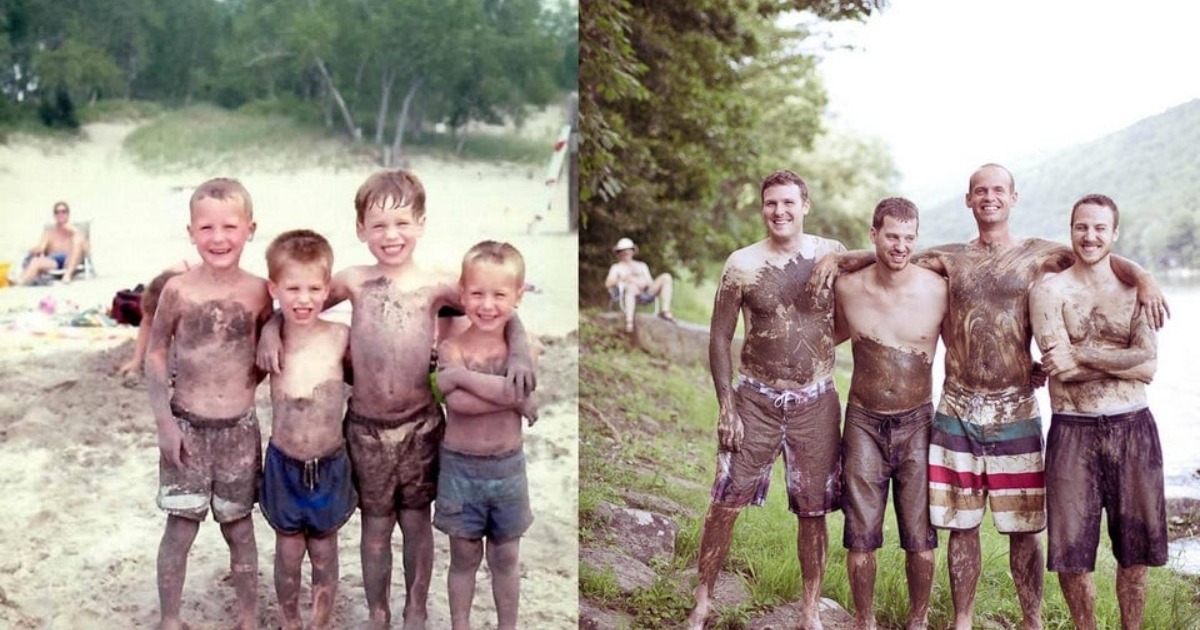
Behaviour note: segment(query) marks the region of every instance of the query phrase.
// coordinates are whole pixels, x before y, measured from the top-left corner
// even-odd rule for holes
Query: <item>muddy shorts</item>
[[[485,537],[493,541],[503,541],[521,536],[533,522],[526,473],[525,458],[522,450],[491,456],[473,455],[442,448],[440,454],[438,485],[434,526],[451,537],[477,540]]]
[[[160,454],[157,505],[169,514],[197,521],[204,520],[211,504],[214,519],[219,523],[232,522],[249,515],[256,500],[261,466],[261,432],[253,407],[241,416],[222,419],[207,418],[195,415],[172,403],[171,410],[187,450],[187,462],[181,469]]]
[[[832,379],[797,390],[777,390],[744,376],[740,376],[734,394],[736,409],[743,423],[744,435],[740,450],[736,452],[718,452],[717,471],[711,494],[714,504],[724,507],[740,508],[752,504],[760,507],[765,500],[773,466],[780,453],[784,456],[789,508],[795,514],[806,517],[820,516],[839,508],[841,487],[840,450],[840,402]]]
[[[901,547],[910,552],[926,551],[937,548],[937,532],[929,523],[928,482],[928,460],[929,438],[933,412],[932,404],[928,403],[910,410],[894,414],[876,414],[854,405],[847,406],[842,448],[844,480],[843,491],[843,509],[845,516],[843,543],[848,550],[863,552],[874,551],[883,545],[883,524],[887,501],[889,480],[892,486]]]
[[[1001,533],[1034,533],[1045,529],[1043,438],[1037,401],[1031,389],[1001,394],[972,394],[947,383],[933,422],[929,448],[930,520],[935,527],[956,530],[969,530],[981,525],[986,501],[991,506],[995,528]]]
[[[440,405],[433,404],[397,421],[376,420],[360,416],[347,408],[345,432],[359,498],[359,504],[364,514],[372,516],[388,516],[400,510],[426,508],[435,499],[437,486],[438,451],[445,428],[445,419]]]
[[[262,513],[272,528],[281,533],[292,535],[320,536],[337,530],[350,518],[357,504],[357,496],[353,486],[350,460],[344,446],[339,446],[336,451],[326,456],[309,460],[295,459],[282,452],[272,443],[268,443],[263,471],[259,502]]]
[[[1116,415],[1083,415],[1053,414],[1048,438],[1046,464],[1048,528],[1048,570],[1085,574],[1094,571],[1100,532],[1101,509],[1105,511],[1114,555],[1120,566],[1163,566],[1168,560],[1167,525],[1165,506],[1162,451],[1154,419],[1148,408]]]

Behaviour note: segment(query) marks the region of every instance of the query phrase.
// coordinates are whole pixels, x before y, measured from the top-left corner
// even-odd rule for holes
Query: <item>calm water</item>
[[[1173,316],[1158,334],[1158,370],[1154,381],[1147,389],[1150,407],[1156,419],[1163,449],[1167,497],[1192,497],[1200,499],[1200,424],[1196,417],[1200,412],[1200,388],[1197,384],[1197,377],[1200,373],[1200,292],[1200,286],[1174,286],[1165,288]],[[1200,574],[1200,538],[1173,542],[1171,549],[1173,567],[1186,572]],[[938,397],[943,375],[944,356],[940,345],[934,366],[935,402]],[[1045,426],[1049,427],[1050,406],[1045,387],[1037,391]]]

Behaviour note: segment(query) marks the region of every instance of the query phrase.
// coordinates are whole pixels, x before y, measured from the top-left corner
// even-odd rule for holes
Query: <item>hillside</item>
[[[1075,200],[1088,193],[1102,193],[1114,198],[1121,210],[1121,232],[1116,251],[1154,268],[1200,267],[1200,100],[1193,100],[1103,137],[1060,152],[1037,164],[1005,164],[1015,172],[1020,200],[1011,218],[1015,233],[1067,241],[1068,210]],[[926,245],[965,240],[974,236],[974,225],[960,195],[933,203],[923,202],[922,241]]]

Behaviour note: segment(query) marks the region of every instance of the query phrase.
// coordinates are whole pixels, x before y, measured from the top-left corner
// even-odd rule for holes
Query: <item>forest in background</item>
[[[821,53],[836,45],[824,27],[831,21],[862,19],[886,6],[886,0],[765,0],[732,3],[720,0],[638,2],[585,0],[580,8],[580,130],[583,141],[580,154],[580,270],[581,302],[588,305],[608,298],[599,288],[612,257],[611,248],[620,236],[629,236],[640,245],[640,255],[655,272],[689,270],[703,276],[707,266],[722,260],[733,250],[762,237],[758,183],[770,172],[787,167],[804,175],[813,207],[805,222],[806,231],[840,239],[849,245],[865,245],[868,220],[876,202],[896,189],[898,174],[887,149],[879,141],[829,127],[824,116],[828,98],[816,69]]]
[[[253,104],[258,112],[271,111],[323,126],[351,140],[376,146],[383,164],[399,163],[406,143],[441,126],[454,135],[471,123],[520,122],[529,111],[546,105],[577,88],[578,5],[571,0],[105,0],[0,0],[0,129],[33,124],[69,128],[79,126],[78,109],[107,99],[142,100],[174,106],[208,102],[230,110]]]
[[[1200,100],[1193,100],[1103,137],[1066,149],[1034,164],[1007,164],[1014,172],[1019,199],[1009,219],[1016,235],[1037,236],[1065,243],[1069,241],[1069,212],[1074,202],[1086,194],[1099,193],[1112,197],[1120,209],[1120,234],[1114,250],[1154,269],[1200,269]],[[922,208],[921,245],[966,241],[975,236],[974,224],[960,194],[934,203]],[[962,190],[965,194],[968,170],[964,172]]]

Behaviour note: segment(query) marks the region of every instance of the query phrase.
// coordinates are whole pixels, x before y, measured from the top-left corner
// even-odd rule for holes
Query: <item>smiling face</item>
[[[316,321],[324,305],[329,293],[330,272],[328,266],[319,262],[302,263],[289,261],[269,284],[269,289],[272,297],[279,301],[279,307],[286,322],[292,325],[309,325]]]
[[[978,225],[981,226],[1007,223],[1011,209],[1017,202],[1018,196],[1013,187],[1011,175],[1003,168],[996,166],[983,167],[972,175],[965,199],[966,204],[972,211]]]
[[[196,200],[191,205],[191,220],[188,226],[188,233],[200,256],[204,263],[216,269],[228,269],[237,267],[246,243],[253,236],[256,226],[247,213],[242,199],[236,196],[230,196],[223,199],[208,197]]]
[[[365,210],[363,218],[357,225],[357,233],[360,240],[368,245],[369,250],[380,264],[386,266],[400,266],[410,261],[417,242],[424,232],[424,216],[416,217],[412,205],[395,206],[390,199],[386,199]]]
[[[464,311],[474,327],[487,332],[502,330],[513,315],[523,295],[524,287],[519,273],[512,265],[482,260],[477,260],[465,266],[460,281],[460,290]]]
[[[1075,208],[1072,215],[1071,236],[1072,247],[1077,261],[1090,266],[1102,262],[1110,255],[1120,232],[1114,225],[1114,214],[1111,209],[1100,204],[1082,203]]]
[[[884,217],[882,225],[878,228],[871,227],[870,238],[875,247],[877,261],[883,264],[892,271],[900,271],[906,267],[917,242],[918,225],[916,220],[903,221],[893,217]]]
[[[785,241],[803,233],[803,217],[809,212],[809,203],[798,185],[793,184],[771,186],[762,191],[762,218],[771,239]]]

